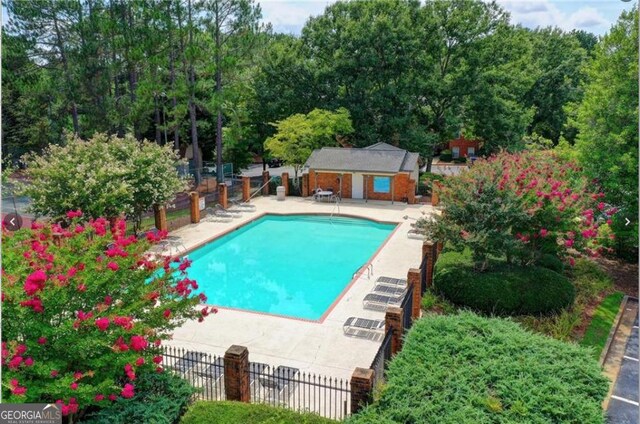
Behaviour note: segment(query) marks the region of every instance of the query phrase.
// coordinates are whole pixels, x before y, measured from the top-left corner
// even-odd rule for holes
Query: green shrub
[[[575,296],[574,287],[566,277],[548,269],[539,267],[518,267],[494,261],[489,271],[480,273],[474,270],[473,263],[467,251],[462,253],[454,252],[443,253],[436,264],[434,275],[434,285],[436,292],[455,304],[487,313],[515,315],[522,314],[543,314],[563,309],[572,304]]]
[[[465,157],[457,157],[459,158],[454,158],[453,161],[455,163],[465,163],[467,162],[467,158]]]
[[[334,421],[320,417],[314,414],[305,413],[303,414],[293,411],[261,404],[251,404],[236,402],[197,402],[191,406],[181,421],[181,424],[207,424],[211,423],[222,424],[235,424],[244,423],[259,424],[263,423],[276,424],[325,424],[334,423]]]
[[[607,392],[608,385],[590,351],[574,344],[565,343],[543,336],[530,333],[512,321],[496,318],[482,318],[470,312],[452,316],[429,316],[417,321],[407,335],[401,352],[391,361],[381,398],[346,422],[350,424],[434,423],[470,424],[475,423],[605,423],[601,404]]]
[[[451,150],[447,149],[442,151],[439,157],[440,161],[445,162],[451,162],[452,160],[453,159]]]
[[[562,261],[556,256],[551,254],[543,254],[537,262],[536,265],[545,268],[549,269],[558,273],[563,273],[564,269],[564,265]]]
[[[93,413],[80,422],[86,424],[139,424],[151,423],[158,424],[165,423],[169,424],[177,422],[184,412],[196,390],[185,380],[169,372],[158,373],[154,372],[148,372],[136,378],[136,395],[130,399],[119,398],[107,407]]]
[[[426,195],[430,195],[432,191],[433,183],[436,181],[443,181],[444,177],[443,175],[431,173],[428,172],[421,175],[419,181],[419,190],[420,194]]]

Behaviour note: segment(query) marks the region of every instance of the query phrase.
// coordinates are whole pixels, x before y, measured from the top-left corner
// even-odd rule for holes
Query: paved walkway
[[[353,283],[323,322],[311,322],[243,311],[220,308],[220,312],[202,323],[188,322],[174,331],[174,338],[170,345],[223,356],[227,348],[234,344],[248,347],[251,361],[265,362],[273,366],[281,365],[294,366],[303,371],[348,379],[355,367],[369,367],[381,342],[344,336],[342,326],[347,318],[353,316],[374,319],[384,319],[384,313],[362,309],[362,299],[371,290],[374,280],[379,276],[406,278],[408,269],[420,265],[422,241],[406,237],[411,223],[423,213],[433,213],[431,205],[408,205],[400,203],[343,201],[339,206],[341,214],[357,216],[400,223],[399,227],[390,237],[385,245],[372,260],[373,275],[361,274]],[[297,197],[289,197],[283,202],[276,201],[275,196],[258,198],[252,202],[258,209],[254,212],[244,214],[230,223],[206,222],[181,228],[170,235],[179,237],[187,249],[205,242],[266,212],[283,213],[327,213],[337,212],[336,204],[317,202]]]
[[[638,322],[638,299],[629,299],[620,319],[620,323],[614,336],[612,344],[604,364],[604,371],[613,381],[609,397],[605,404],[607,419],[609,424],[638,424],[640,416],[639,379]]]

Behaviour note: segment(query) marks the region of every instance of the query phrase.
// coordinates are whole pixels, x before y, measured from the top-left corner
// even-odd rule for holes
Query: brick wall
[[[393,178],[393,189],[388,193],[376,193],[373,189],[373,180],[376,175],[366,175],[365,180],[366,188],[365,192],[368,199],[375,200],[385,200],[389,201],[392,200],[392,195],[391,191],[393,191],[394,201],[403,201],[410,197],[409,193],[413,187],[414,192],[416,187],[410,183],[410,174],[396,174]]]
[[[308,175],[309,193],[312,194],[315,188],[319,187],[325,190],[331,190],[336,194],[340,189],[340,184],[339,180],[340,174],[327,172],[317,172],[310,170]],[[412,182],[409,173],[395,174],[393,183],[394,201],[405,201],[412,198],[415,193],[415,182]],[[373,190],[373,175],[365,175],[364,179],[367,186],[362,195],[366,194],[368,199],[375,200],[383,200],[390,201],[392,196],[391,192],[387,193],[375,193]],[[342,187],[342,198],[352,198],[352,174],[343,174]]]
[[[463,137],[453,140],[449,141],[449,150],[453,150],[454,147],[458,147],[460,152],[460,157],[468,157],[468,148],[472,146],[475,150],[475,155],[478,155],[479,145],[480,144],[478,140],[472,140],[466,139]]]
[[[313,193],[316,188],[321,188],[324,190],[331,190],[336,194],[340,189],[340,174],[336,173],[320,172],[316,172],[313,170],[309,170],[309,193]],[[352,174],[343,174],[342,179],[342,198],[352,198]]]

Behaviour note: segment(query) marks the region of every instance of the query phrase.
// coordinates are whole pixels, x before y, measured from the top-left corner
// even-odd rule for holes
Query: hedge
[[[382,389],[379,399],[349,420],[349,424],[432,423],[499,423],[503,424],[538,423],[605,423],[601,404],[607,393],[608,385],[590,351],[577,345],[563,342],[528,332],[512,321],[499,318],[483,318],[467,311],[457,315],[442,316],[430,315],[415,322],[405,340],[402,351],[390,362],[386,384]]]
[[[491,314],[517,315],[522,314],[545,314],[563,309],[571,305],[575,297],[575,288],[566,277],[549,269],[541,267],[520,267],[494,261],[489,271],[479,272],[475,270],[469,254],[465,251],[461,253],[457,252],[444,252],[437,261],[434,273],[434,287],[436,292],[455,304]]]
[[[334,421],[320,417],[318,415],[306,413],[303,414],[281,408],[260,404],[254,404],[235,402],[209,402],[201,401],[195,403],[187,412],[181,421],[181,424],[207,424],[211,423],[222,424],[253,423],[258,424],[266,423],[273,424],[325,424],[336,423]]]
[[[144,424],[148,423],[161,424],[169,424],[176,423],[185,411],[196,390],[185,380],[169,372],[148,372],[137,376],[135,383],[135,396],[130,399],[120,397],[108,406],[92,413],[79,422],[86,424]]]

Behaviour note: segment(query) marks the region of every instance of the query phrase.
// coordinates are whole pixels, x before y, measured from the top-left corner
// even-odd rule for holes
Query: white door
[[[353,175],[352,173],[352,198],[357,199],[363,199],[363,174],[358,173],[354,173]]]

